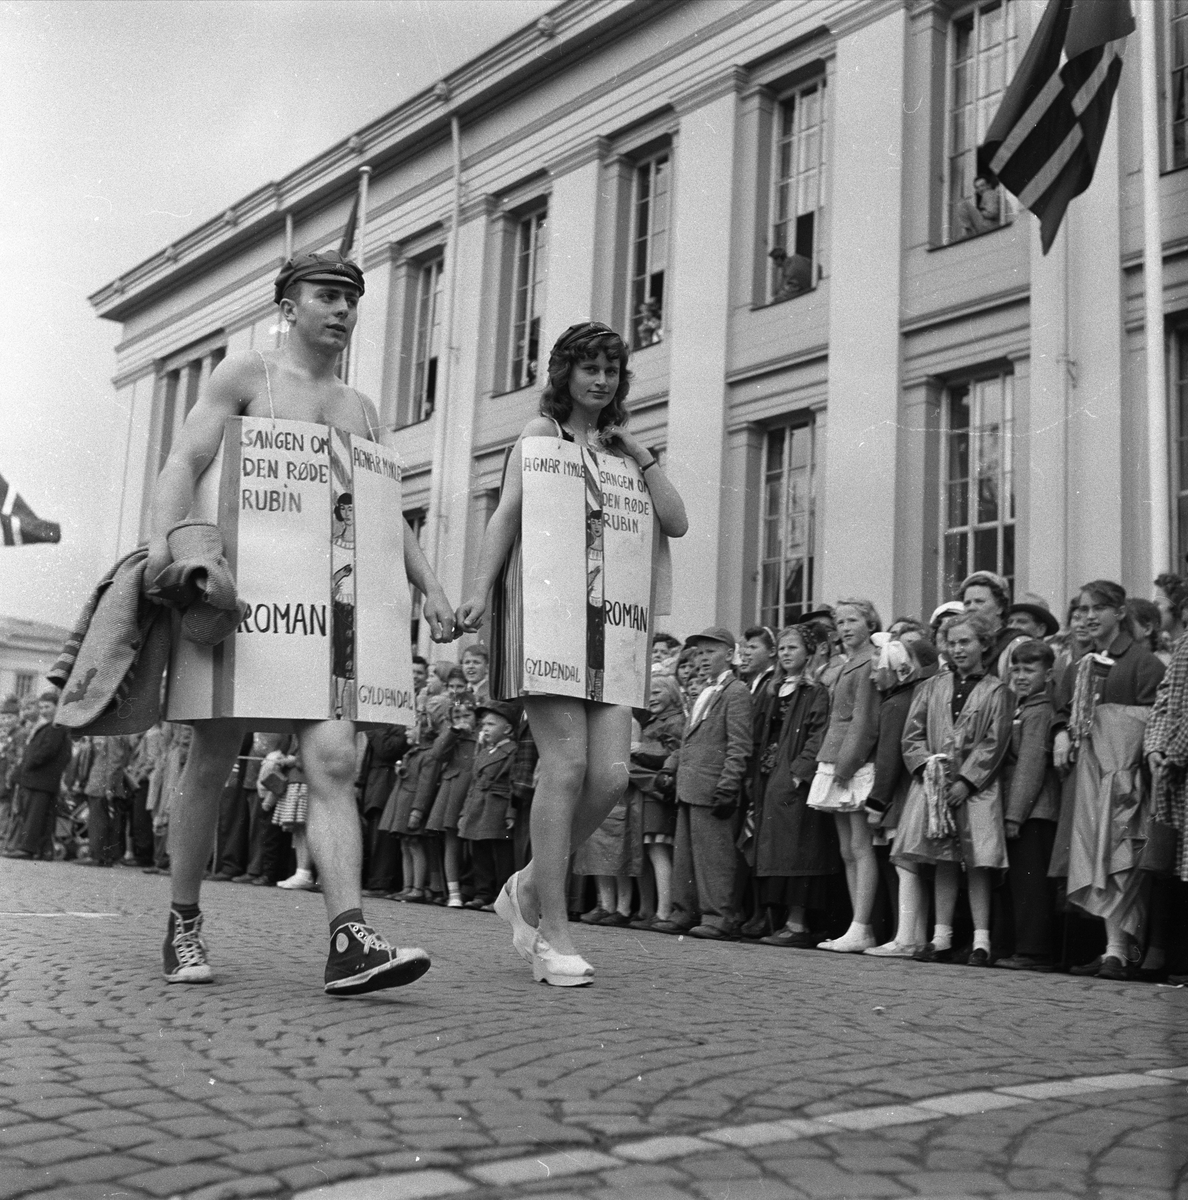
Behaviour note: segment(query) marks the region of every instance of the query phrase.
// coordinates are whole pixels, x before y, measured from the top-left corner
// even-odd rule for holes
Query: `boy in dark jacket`
[[[476,895],[463,907],[494,911],[494,900],[514,870],[514,847],[512,839],[516,816],[512,807],[512,773],[516,755],[516,742],[512,736],[518,716],[517,706],[510,702],[490,700],[475,709],[480,721],[479,745],[474,756],[471,781],[458,826],[459,837],[470,842]]]
[[[1055,714],[1050,689],[1055,658],[1052,647],[1037,639],[1021,643],[1011,653],[1010,686],[1017,699],[1011,741],[1004,764],[1005,828],[1009,864],[1008,880],[1014,913],[1015,951],[1010,957],[999,960],[995,965],[1013,970],[1055,971],[1054,953],[1055,897],[1048,874],[1060,809],[1060,781],[1052,760],[1052,726]]]

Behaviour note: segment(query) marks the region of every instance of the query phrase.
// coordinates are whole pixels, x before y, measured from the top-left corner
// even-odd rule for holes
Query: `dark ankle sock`
[[[342,925],[353,922],[363,924],[364,920],[363,912],[361,908],[352,908],[344,911],[332,919],[330,923],[330,932],[332,936]]]
[[[198,904],[182,904],[174,901],[171,905],[171,910],[187,921],[191,921],[200,914],[200,910]]]

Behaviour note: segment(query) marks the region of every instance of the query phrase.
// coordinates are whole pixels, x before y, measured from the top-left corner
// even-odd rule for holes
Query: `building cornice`
[[[529,88],[597,48],[623,37],[675,6],[680,0],[564,0],[548,13],[547,29],[533,22],[283,178],[267,184],[87,297],[100,317],[122,321],[161,294],[282,228],[285,213],[302,214],[346,198],[355,190],[358,168],[369,165],[377,173],[447,137],[450,117],[455,114],[462,120]]]
[[[733,66],[720,74],[698,82],[694,87],[671,97],[671,104],[677,115],[684,115],[726,95],[740,93],[746,88],[750,80],[749,73],[745,67]]]
[[[1030,295],[1030,285],[1025,285],[978,297],[975,301],[959,303],[929,312],[900,323],[901,335],[910,335],[997,309],[1028,302]]]
[[[603,160],[608,153],[610,143],[606,137],[598,136],[576,146],[563,155],[546,163],[546,169],[549,175],[554,178],[564,175],[590,163]]]

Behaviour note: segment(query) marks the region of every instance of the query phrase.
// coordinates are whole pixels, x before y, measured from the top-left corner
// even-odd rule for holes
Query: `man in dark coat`
[[[38,720],[31,729],[16,780],[24,792],[23,823],[19,839],[6,856],[11,858],[30,859],[41,856],[46,846],[51,845],[58,790],[62,774],[71,759],[71,742],[68,730],[53,725],[58,699],[56,692],[46,691],[38,699]]]
[[[677,815],[673,871],[673,915],[669,921],[658,922],[653,928],[664,933],[688,933],[697,938],[723,940],[735,937],[738,923],[734,900],[737,863],[735,843],[743,782],[753,747],[752,710],[749,688],[734,676],[730,663],[736,645],[732,632],[717,626],[688,639],[685,646],[695,646],[709,676],[709,683],[696,700],[679,751],[668,761],[676,767]]]

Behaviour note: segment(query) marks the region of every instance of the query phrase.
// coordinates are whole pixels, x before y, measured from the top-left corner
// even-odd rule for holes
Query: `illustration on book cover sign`
[[[522,442],[523,681],[527,693],[560,695],[646,708],[650,675],[650,638],[655,520],[650,496],[637,463],[551,437],[531,437]]]
[[[239,594],[250,606],[234,635],[212,649],[179,640],[175,646],[167,715],[173,721],[236,716],[266,721],[342,719],[365,725],[414,724],[410,631],[411,598],[404,565],[401,465],[394,451],[365,438],[313,423],[239,416],[228,421],[219,456],[200,481],[194,514],[218,522]]]

